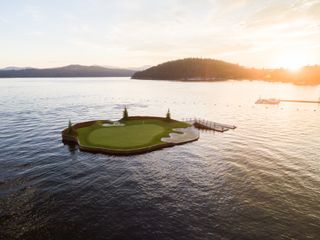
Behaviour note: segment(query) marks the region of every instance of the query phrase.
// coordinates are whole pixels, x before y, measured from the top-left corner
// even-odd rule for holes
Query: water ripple
[[[257,82],[177,83],[120,79],[81,79],[77,85],[71,79],[31,79],[27,82],[13,79],[8,82],[0,82],[4,87],[0,88],[0,150],[0,239],[319,239],[320,205],[320,163],[319,159],[320,141],[319,127],[320,117],[319,111],[314,112],[314,107],[288,105],[277,107],[252,106],[257,93],[272,94],[279,85]],[[145,115],[164,115],[169,107],[174,117],[179,118],[198,116],[221,122],[239,125],[237,129],[223,134],[203,131],[199,141],[142,155],[126,157],[118,157],[82,152],[76,147],[65,145],[61,142],[60,131],[67,126],[69,119],[73,122],[105,118],[118,119],[125,104],[131,113]],[[291,86],[301,95],[310,96],[310,88]],[[239,89],[254,89],[243,94]],[[230,93],[222,97],[221,92]]]

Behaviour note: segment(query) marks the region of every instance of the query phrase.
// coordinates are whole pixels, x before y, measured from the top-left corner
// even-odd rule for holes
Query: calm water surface
[[[282,103],[278,106],[253,105],[258,96],[292,99],[317,99],[320,95],[320,86],[306,87],[255,81],[207,83],[190,83],[159,81],[133,80],[126,78],[93,78],[59,79],[0,79],[0,239],[202,239],[320,239],[320,107],[315,104]],[[238,125],[236,130],[223,133],[201,132],[200,141],[138,156],[120,157],[86,153],[62,143],[60,133],[67,125],[69,119],[74,122],[96,119],[119,119],[124,105],[128,106],[130,115],[164,115],[169,107],[173,118],[200,117],[219,122]]]

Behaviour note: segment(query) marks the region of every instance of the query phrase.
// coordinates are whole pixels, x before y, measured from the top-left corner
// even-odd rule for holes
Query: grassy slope
[[[125,125],[121,127],[103,127],[101,122],[98,122],[88,127],[77,129],[79,139],[81,144],[87,146],[105,147],[111,149],[132,149],[145,147],[160,144],[164,144],[161,142],[161,138],[169,135],[169,133],[173,132],[172,128],[182,128],[190,126],[186,123],[172,121],[168,122],[164,120],[156,119],[136,120],[132,120],[122,121]]]

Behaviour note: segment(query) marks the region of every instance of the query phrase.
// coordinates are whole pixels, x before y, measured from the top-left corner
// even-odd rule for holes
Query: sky
[[[72,64],[114,66],[123,67],[139,67],[145,65],[155,65],[165,61],[189,57],[215,58],[251,67],[284,67],[293,68],[302,65],[320,64],[320,0],[185,0],[12,0],[4,1],[0,1],[0,68],[9,66],[30,67],[54,67]]]

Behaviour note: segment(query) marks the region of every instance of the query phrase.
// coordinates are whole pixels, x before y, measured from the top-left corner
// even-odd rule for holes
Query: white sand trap
[[[170,133],[168,137],[161,138],[161,141],[169,143],[180,143],[187,142],[191,141],[196,140],[199,138],[199,130],[192,126],[191,127],[185,128],[178,128],[172,129],[176,132],[180,132],[178,133]]]

